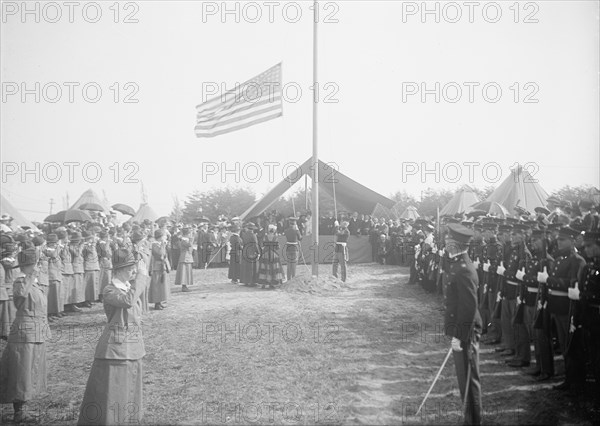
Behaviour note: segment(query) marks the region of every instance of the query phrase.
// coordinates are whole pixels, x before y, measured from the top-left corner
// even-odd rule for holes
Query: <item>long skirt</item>
[[[99,291],[99,270],[89,270],[84,272],[85,294],[85,301],[92,302],[98,299]]]
[[[140,298],[143,313],[147,313],[149,310],[148,297],[149,289],[148,284],[150,279],[149,275],[137,273],[135,280],[136,285],[143,285],[146,289],[141,293]]]
[[[170,288],[168,276],[167,272],[157,271],[153,271],[151,277],[148,298],[149,303],[157,303],[166,302],[170,294]]]
[[[101,295],[105,287],[111,282],[112,278],[112,270],[110,269],[102,268],[100,269],[99,280],[99,294]]]
[[[258,284],[266,284],[273,285],[282,283],[284,275],[282,266],[278,254],[273,252],[269,252],[268,254],[260,258],[259,264],[258,277]]]
[[[81,273],[73,273],[73,282],[70,296],[69,300],[69,304],[80,303],[85,301],[85,288],[83,278],[84,275]]]
[[[95,359],[92,366],[80,410],[78,425],[85,425],[139,424],[143,416],[142,375],[143,375],[142,360],[127,360]]]
[[[175,271],[177,269],[179,261],[180,253],[180,249],[173,249],[171,250],[170,263]]]
[[[0,337],[8,338],[10,332],[10,328],[15,318],[16,312],[16,308],[13,303],[12,296],[9,296],[9,300],[0,301]]]
[[[178,267],[176,272],[175,285],[184,285],[186,286],[193,285],[193,263],[179,263]]]
[[[58,314],[64,310],[64,298],[63,293],[62,282],[54,280],[50,281],[48,289],[47,308],[47,314]]]
[[[46,348],[45,343],[25,343],[9,342],[5,349],[0,362],[0,403],[5,404],[17,401],[28,401],[46,391],[47,372],[46,365]]]
[[[258,262],[249,260],[242,256],[242,259],[240,269],[240,279],[241,283],[246,284],[255,284],[257,281],[257,270]]]

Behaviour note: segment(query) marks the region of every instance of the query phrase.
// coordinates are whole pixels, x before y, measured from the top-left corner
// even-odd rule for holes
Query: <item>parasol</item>
[[[119,204],[112,205],[112,209],[126,215],[133,216],[136,214],[135,210],[131,207],[125,204]]]

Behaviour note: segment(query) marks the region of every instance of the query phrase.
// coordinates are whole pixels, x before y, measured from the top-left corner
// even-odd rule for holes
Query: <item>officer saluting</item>
[[[482,327],[482,323],[478,308],[478,279],[477,272],[467,253],[470,241],[474,233],[461,224],[450,223],[448,227],[448,234],[446,238],[446,250],[448,251],[450,264],[446,292],[445,334],[452,337],[452,345],[456,372],[463,405],[466,409],[465,414],[465,424],[481,424],[481,389],[479,375],[479,340]]]

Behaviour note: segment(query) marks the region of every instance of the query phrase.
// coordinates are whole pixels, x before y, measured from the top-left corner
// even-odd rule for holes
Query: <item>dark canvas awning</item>
[[[338,202],[350,211],[362,214],[370,214],[378,203],[389,209],[394,205],[394,201],[372,190],[357,182],[319,160],[319,190],[333,197],[335,186],[335,197]],[[306,162],[297,168],[239,217],[242,219],[258,216],[266,210],[293,185],[307,173],[312,178],[312,158],[309,158]]]

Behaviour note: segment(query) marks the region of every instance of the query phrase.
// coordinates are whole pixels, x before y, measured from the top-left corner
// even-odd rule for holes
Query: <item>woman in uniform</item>
[[[140,423],[143,416],[142,381],[142,359],[145,354],[141,325],[142,306],[140,296],[146,289],[146,280],[135,280],[138,261],[130,249],[117,249],[113,256],[113,277],[111,283],[106,286],[103,293],[104,310],[107,316],[107,323],[97,345],[93,362],[80,411],[78,425],[94,425]]]
[[[151,276],[149,295],[149,302],[155,304],[155,310],[160,310],[164,309],[170,293],[170,289],[168,276],[170,269],[167,252],[167,236],[159,229],[154,232],[155,241],[152,243]]]
[[[2,236],[2,247],[0,273],[0,339],[7,340],[9,335],[11,325],[14,320],[16,314],[12,295],[12,288],[14,277],[14,267],[16,263],[16,254],[17,246],[9,236]]]
[[[39,259],[35,248],[31,247],[19,252],[18,261],[21,273],[15,278],[13,286],[13,297],[16,310],[16,316],[8,340],[8,344],[2,356],[0,363],[0,404],[12,403],[14,410],[14,423],[20,423],[34,420],[23,409],[25,403],[45,391],[47,374],[46,367],[46,354],[45,337],[49,335],[49,329],[47,321],[47,288],[38,281],[36,267]]]

